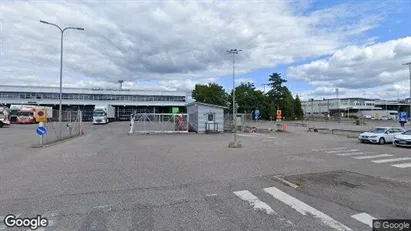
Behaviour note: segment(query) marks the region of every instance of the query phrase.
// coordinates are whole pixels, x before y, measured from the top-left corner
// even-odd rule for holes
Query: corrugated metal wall
[[[218,131],[220,132],[224,132],[224,109],[220,108],[194,104],[187,107],[187,113],[189,114],[190,124],[198,133],[205,133],[205,124],[207,120],[207,114],[211,111],[216,114],[215,115],[215,122],[218,123]]]
[[[207,120],[207,115],[211,110],[214,114],[215,112],[215,122],[218,123],[218,131],[220,132],[224,132],[224,109],[220,108],[210,107],[208,106],[198,105],[198,122],[199,126],[198,131],[200,133],[204,133],[205,131],[205,124]]]

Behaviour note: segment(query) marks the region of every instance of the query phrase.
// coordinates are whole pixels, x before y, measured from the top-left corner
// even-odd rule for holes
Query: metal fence
[[[131,120],[129,133],[188,133],[189,129],[188,122],[189,117],[188,114],[159,113],[136,113],[132,114],[130,120]]]
[[[237,130],[243,130],[248,126],[253,123],[252,114],[250,113],[237,113],[236,116],[237,116],[237,120],[236,122],[237,126]],[[232,132],[234,128],[233,119],[233,115],[229,113],[225,113],[224,116],[224,131],[231,132]]]
[[[42,145],[49,144],[57,141],[66,139],[77,136],[83,134],[82,119],[82,111],[62,111],[62,121],[61,127],[58,120],[58,114],[59,116],[58,110],[53,110],[53,116],[44,123],[44,126],[48,132],[44,135],[39,137],[39,144]],[[61,133],[60,130],[60,126],[61,128]]]

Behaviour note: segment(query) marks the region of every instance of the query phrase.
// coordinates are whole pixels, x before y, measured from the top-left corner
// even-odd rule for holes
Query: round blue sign
[[[44,127],[38,127],[36,130],[37,135],[42,136],[46,134],[47,133],[47,129]]]
[[[39,111],[38,114],[38,116],[42,117],[43,115],[44,117],[44,112],[43,111]]]

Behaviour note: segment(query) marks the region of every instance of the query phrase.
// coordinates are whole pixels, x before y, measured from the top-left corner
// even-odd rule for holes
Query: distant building
[[[180,111],[185,111],[187,96],[187,92],[171,91],[137,90],[129,89],[112,89],[90,88],[62,88],[63,96],[62,98],[63,110],[75,110],[79,109],[83,111],[83,120],[90,120],[92,116],[92,111],[95,105],[100,104],[108,104],[113,105],[116,109],[116,120],[129,119],[130,114],[135,110],[139,113],[171,113],[173,107],[179,107]],[[51,106],[56,110],[59,106],[59,87],[43,87],[21,86],[0,86],[0,102],[9,106],[17,104]]]
[[[306,101],[302,101],[302,108],[305,116],[322,117],[329,116],[337,116],[340,111],[343,117],[351,115],[361,115],[360,111],[371,111],[376,110],[386,111],[389,115],[389,111],[406,112],[409,114],[409,104],[406,100],[402,100],[392,101],[375,99],[361,98],[333,98],[327,99],[317,100],[313,99]]]

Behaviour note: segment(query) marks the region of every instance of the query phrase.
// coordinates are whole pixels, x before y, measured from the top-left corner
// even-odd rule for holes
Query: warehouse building
[[[409,115],[410,107],[410,103],[408,99],[400,100],[383,100],[379,99],[359,98],[331,98],[329,99],[325,99],[319,100],[311,99],[307,101],[302,102],[302,108],[306,117],[314,117],[337,116],[340,112],[342,117],[348,117],[351,115],[361,116],[363,111],[381,111],[381,116],[389,116],[390,112],[405,112]]]
[[[95,105],[107,104],[115,106],[116,112],[116,120],[128,120],[131,113],[135,110],[139,113],[171,113],[174,108],[178,108],[181,112],[185,111],[187,100],[187,93],[182,91],[166,91],[144,90],[124,89],[80,88],[63,88],[62,93],[62,97],[63,111],[76,110],[83,110],[83,120],[88,121],[92,120],[92,112]],[[59,105],[59,95],[60,89],[57,87],[48,87],[18,86],[2,85],[0,88],[0,104],[4,104],[10,107],[12,105],[32,105],[51,106],[58,111]]]

